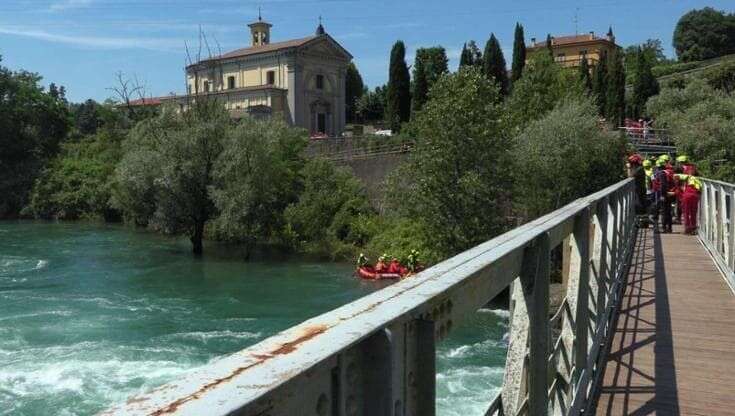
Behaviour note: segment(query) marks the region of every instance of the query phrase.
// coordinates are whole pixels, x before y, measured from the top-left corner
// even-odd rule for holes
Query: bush
[[[343,258],[354,254],[357,246],[362,246],[371,236],[373,229],[370,225],[365,223],[373,214],[361,184],[351,173],[344,169],[338,168],[330,162],[322,159],[315,159],[306,163],[301,176],[302,191],[299,195],[297,201],[289,205],[284,212],[285,226],[284,237],[291,246],[298,250],[334,258]]]
[[[623,172],[622,162],[625,152],[625,142],[619,135],[599,130],[596,107],[592,100],[588,99],[563,101],[541,119],[533,122],[519,135],[514,139],[513,148],[516,165],[514,205],[516,214],[527,221],[559,208],[575,199],[597,191],[621,179]]]
[[[109,204],[112,191],[112,179],[116,164],[122,155],[121,143],[124,137],[112,131],[101,130],[96,135],[87,137],[78,142],[65,143],[60,154],[53,160],[35,183],[31,196],[31,202],[24,212],[37,218],[50,218],[72,220],[83,218],[102,218],[106,220],[117,220],[120,213]]]
[[[485,77],[475,68],[463,68],[454,74],[442,76],[429,92],[429,100],[415,118],[414,123],[419,139],[407,162],[391,178],[389,201],[393,202],[392,210],[400,216],[421,223],[420,231],[425,234],[420,237],[432,242],[437,253],[443,256],[450,256],[495,236],[506,228],[504,211],[508,196],[506,189],[511,177],[507,169],[509,142],[501,129],[502,110],[497,86]]]

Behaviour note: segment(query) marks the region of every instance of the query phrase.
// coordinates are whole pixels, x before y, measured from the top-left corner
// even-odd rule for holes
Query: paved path
[[[704,416],[735,415],[735,298],[703,247],[695,237],[681,234],[678,227],[673,234],[655,234],[648,230],[640,230],[613,340],[608,358],[596,414],[600,416],[637,415],[699,415]]]

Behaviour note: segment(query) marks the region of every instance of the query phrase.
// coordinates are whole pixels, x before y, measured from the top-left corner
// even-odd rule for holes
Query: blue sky
[[[273,42],[313,34],[320,14],[327,31],[352,53],[366,83],[372,87],[386,82],[389,50],[397,38],[406,41],[410,60],[416,47],[442,45],[447,49],[451,68],[456,67],[462,43],[474,38],[482,47],[492,31],[498,38],[510,63],[514,25],[517,20],[524,25],[527,42],[531,37],[544,38],[548,32],[556,35],[575,34],[575,13],[579,32],[605,33],[609,25],[613,26],[618,43],[624,46],[642,42],[649,38],[661,38],[668,56],[674,55],[670,43],[677,19],[688,10],[709,6],[733,12],[735,7],[734,1],[612,0],[497,0],[389,0],[121,0],[0,0],[0,52],[5,66],[41,73],[46,84],[52,82],[65,86],[69,100],[79,101],[89,98],[102,100],[113,95],[107,88],[113,86],[118,70],[145,83],[150,95],[160,95],[184,91],[185,42],[196,46],[199,25],[214,45],[215,38],[224,51],[249,45],[249,37],[246,25],[257,17],[258,6],[262,7],[263,17],[274,25],[271,35]]]

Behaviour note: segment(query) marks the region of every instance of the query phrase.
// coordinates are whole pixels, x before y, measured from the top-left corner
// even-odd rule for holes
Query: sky
[[[52,82],[66,87],[69,101],[78,102],[91,98],[100,101],[114,95],[109,88],[115,85],[117,73],[121,72],[128,78],[138,78],[152,97],[185,91],[186,43],[191,50],[197,49],[199,28],[206,34],[213,54],[249,46],[249,30],[246,25],[256,19],[260,6],[264,19],[272,23],[271,38],[273,42],[306,36],[314,33],[320,15],[326,30],[352,54],[366,84],[372,88],[387,82],[389,54],[392,44],[399,39],[406,43],[409,65],[416,48],[440,45],[446,48],[452,69],[456,68],[463,43],[473,38],[482,48],[492,32],[499,39],[507,61],[511,61],[514,26],[517,21],[524,26],[527,43],[533,37],[543,40],[548,32],[554,35],[594,32],[603,35],[612,25],[618,45],[626,46],[643,42],[649,38],[660,39],[668,56],[675,56],[671,45],[674,28],[680,16],[690,10],[709,6],[730,12],[735,11],[735,1],[637,0],[360,0],[0,0],[0,53],[3,65],[15,70],[22,69],[41,74],[45,85]]]

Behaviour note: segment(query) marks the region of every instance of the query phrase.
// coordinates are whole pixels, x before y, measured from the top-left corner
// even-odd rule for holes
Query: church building
[[[216,99],[221,101],[235,118],[248,114],[258,117],[284,117],[290,124],[307,129],[313,135],[337,136],[343,132],[345,125],[345,86],[346,70],[353,56],[327,33],[320,21],[314,35],[303,38],[271,43],[271,25],[260,17],[249,25],[252,45],[195,62],[186,67],[187,96],[168,97],[183,106],[199,99]]]

